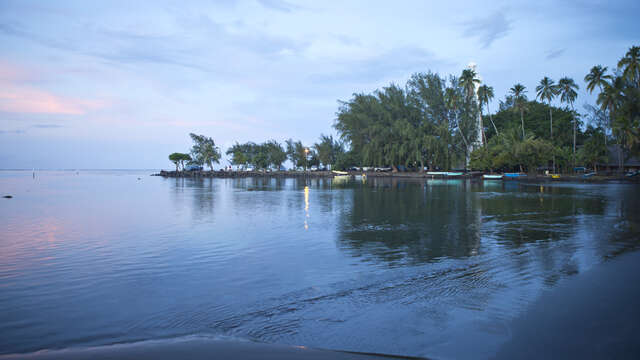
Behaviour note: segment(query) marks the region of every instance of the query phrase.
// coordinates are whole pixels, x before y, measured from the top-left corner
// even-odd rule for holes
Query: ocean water
[[[42,172],[0,171],[0,195],[14,196],[0,201],[0,354],[177,338],[195,335],[322,348],[442,358],[483,358],[492,356],[510,337],[510,324],[544,293],[625,253],[635,252],[640,244],[640,186],[624,184],[529,184],[512,181],[474,182],[466,180],[330,179],[169,179],[149,176],[152,171],[52,171]]]

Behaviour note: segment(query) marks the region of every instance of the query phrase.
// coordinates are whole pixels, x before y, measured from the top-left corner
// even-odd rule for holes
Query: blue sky
[[[501,98],[514,83],[523,82],[532,98],[537,81],[545,75],[555,79],[572,76],[581,87],[577,108],[594,99],[584,92],[584,76],[595,63],[613,67],[630,46],[640,44],[639,1],[543,1],[527,2],[505,1],[481,2],[459,1],[296,1],[292,0],[208,1],[0,1],[0,6],[0,168],[171,168],[167,154],[190,149],[189,131],[209,135],[224,150],[236,141],[284,140],[290,137],[312,145],[321,133],[332,134],[338,100],[346,100],[355,92],[370,92],[391,82],[403,84],[411,73],[430,70],[443,74],[459,74],[469,62],[476,62],[483,81],[494,87],[497,98]]]

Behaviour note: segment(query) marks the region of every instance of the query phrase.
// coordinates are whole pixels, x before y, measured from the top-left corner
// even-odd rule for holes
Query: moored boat
[[[333,170],[332,173],[336,175],[348,175],[350,174],[346,171],[341,171]]]
[[[449,177],[459,177],[463,175],[463,173],[461,172],[446,172],[446,176]]]
[[[518,173],[504,173],[504,176],[505,178],[514,179],[522,177],[526,177],[527,176],[526,174]]]
[[[503,179],[503,175],[499,174],[484,174],[483,177],[483,179],[488,180],[501,180]]]

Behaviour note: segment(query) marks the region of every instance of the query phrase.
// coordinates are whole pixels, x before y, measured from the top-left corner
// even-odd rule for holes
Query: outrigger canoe
[[[488,180],[501,180],[503,179],[503,175],[497,174],[484,174],[483,177],[483,179]]]

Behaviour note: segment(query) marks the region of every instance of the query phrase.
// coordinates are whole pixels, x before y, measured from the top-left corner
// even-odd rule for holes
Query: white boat
[[[350,174],[346,171],[341,171],[333,170],[332,173],[334,173],[336,175],[348,175]]]
[[[488,180],[501,180],[503,179],[503,175],[497,174],[484,174],[483,177],[483,179]]]

